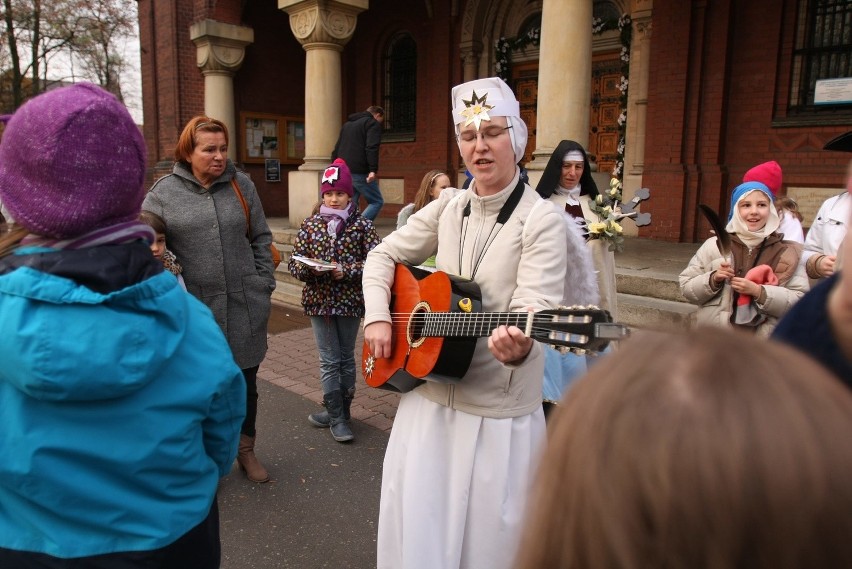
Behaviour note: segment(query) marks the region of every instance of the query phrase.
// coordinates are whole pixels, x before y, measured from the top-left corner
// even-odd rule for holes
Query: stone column
[[[647,100],[652,25],[651,18],[651,12],[650,7],[640,12],[635,12],[632,17],[633,23],[629,85],[627,108],[627,121],[624,178],[626,188],[629,177],[638,177],[640,181],[644,165]]]
[[[190,37],[197,47],[197,65],[201,69],[205,80],[204,91],[204,111],[206,115],[222,121],[227,126],[229,133],[229,156],[234,163],[238,162],[240,155],[238,144],[239,133],[235,116],[233,77],[242,65],[245,53],[245,47],[254,41],[253,29],[206,19],[190,26]]]
[[[630,70],[625,139],[625,150],[623,176],[623,194],[627,200],[634,195],[635,191],[643,186],[642,182],[644,167],[648,83],[650,59],[652,0],[636,0],[631,15],[633,30],[630,52]],[[624,224],[624,233],[628,236],[639,236],[639,228],[629,222]],[[641,203],[637,210],[642,211]]]
[[[309,216],[313,205],[317,200],[322,172],[329,162],[341,125],[342,98],[341,61],[340,53],[355,31],[358,14],[368,8],[369,0],[278,0],[278,7],[289,14],[291,30],[306,52],[305,103],[305,158],[298,170],[289,174],[289,218],[291,227],[298,227],[304,219]]]
[[[478,72],[480,57],[482,50],[482,43],[474,40],[469,42],[463,42],[460,46],[461,56],[463,64],[463,82],[471,81],[478,78]]]
[[[527,165],[533,185],[537,182],[553,150],[561,139],[572,139],[587,147],[590,122],[592,36],[591,24],[593,15],[592,0],[543,0],[539,63],[536,147],[533,153],[534,159]]]

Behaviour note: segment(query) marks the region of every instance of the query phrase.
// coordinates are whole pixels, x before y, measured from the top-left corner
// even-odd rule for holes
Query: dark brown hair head
[[[150,211],[142,210],[139,216],[139,220],[152,228],[155,233],[165,235],[166,231],[166,225],[163,219],[158,215]]]

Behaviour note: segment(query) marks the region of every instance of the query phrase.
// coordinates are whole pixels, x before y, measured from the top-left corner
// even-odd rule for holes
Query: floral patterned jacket
[[[288,267],[292,275],[305,283],[302,294],[302,303],[306,316],[351,316],[364,317],[364,302],[361,279],[367,253],[381,241],[371,221],[354,212],[347,220],[344,231],[337,237],[329,234],[326,221],[318,214],[305,219],[298,234],[293,254],[338,263],[343,267],[344,279],[334,281],[331,271],[317,275],[307,266],[291,258]]]

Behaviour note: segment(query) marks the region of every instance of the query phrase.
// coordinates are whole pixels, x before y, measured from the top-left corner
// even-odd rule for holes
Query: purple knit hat
[[[102,227],[137,219],[144,196],[144,180],[146,165],[146,151],[143,137],[126,109],[112,94],[92,84],[81,83],[47,92],[27,102],[9,120],[0,143],[0,199],[18,224],[38,235],[62,239],[74,237]]]
[[[353,186],[351,173],[348,166],[344,160],[338,158],[329,166],[324,171],[321,182],[321,195],[329,191],[338,191],[346,193],[350,198],[353,197]]]

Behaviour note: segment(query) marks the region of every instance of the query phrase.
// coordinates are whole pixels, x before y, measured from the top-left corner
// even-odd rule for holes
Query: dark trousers
[[[256,436],[256,422],[258,402],[257,379],[258,365],[253,367],[241,370],[244,376],[246,384],[246,416],[241,429],[241,433],[251,437]]]
[[[219,513],[216,499],[214,499],[208,516],[200,523],[173,543],[158,550],[123,552],[76,558],[64,559],[40,553],[18,551],[0,548],[0,568],[7,569],[218,569],[221,561],[221,548],[219,532]]]

